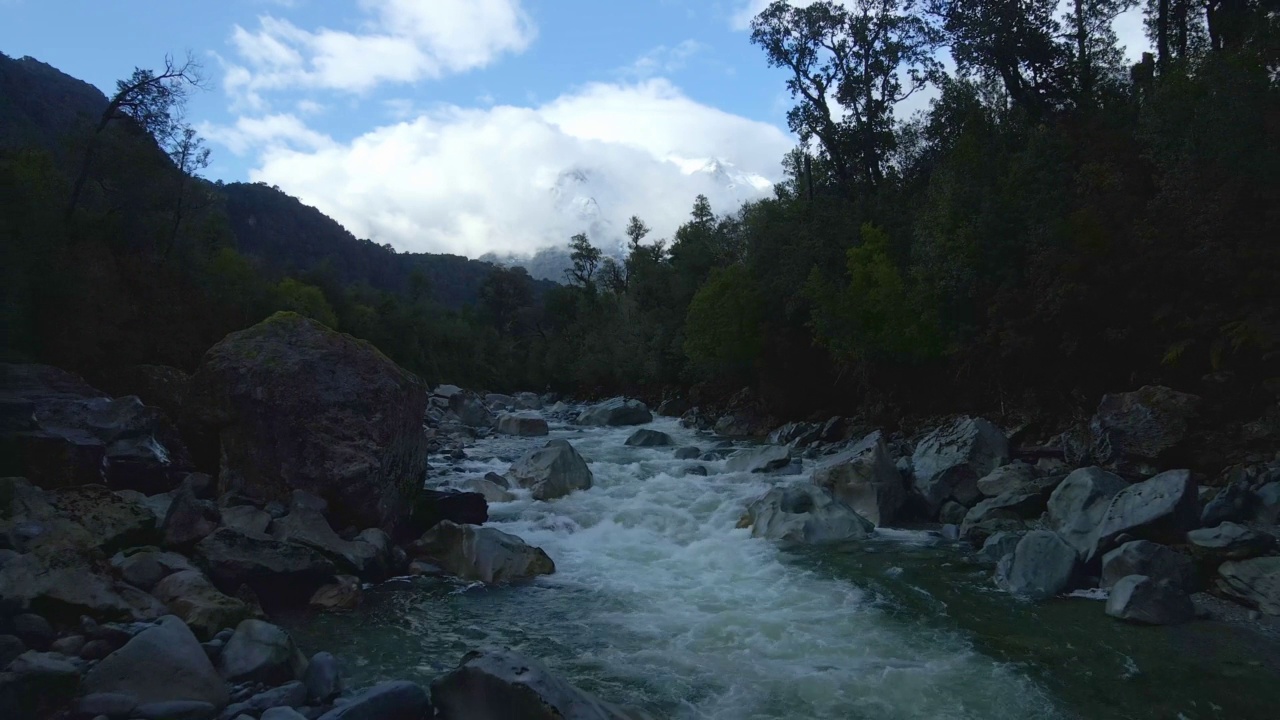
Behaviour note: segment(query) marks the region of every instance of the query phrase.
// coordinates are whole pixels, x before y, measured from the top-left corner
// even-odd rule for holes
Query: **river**
[[[425,578],[393,580],[369,590],[361,611],[292,620],[289,627],[304,649],[329,649],[344,659],[355,683],[406,677],[424,682],[452,668],[468,649],[491,644],[508,646],[541,659],[557,673],[610,701],[669,717],[738,720],[777,718],[971,719],[1074,718],[1268,718],[1280,716],[1273,648],[1247,632],[1219,623],[1198,622],[1176,629],[1126,626],[1107,617],[1097,599],[1065,598],[1034,606],[995,591],[988,568],[971,562],[962,549],[926,531],[880,530],[871,541],[788,553],[736,526],[748,501],[784,478],[724,472],[723,462],[674,461],[671,448],[629,448],[623,444],[634,428],[582,428],[552,421],[551,437],[568,439],[590,462],[595,487],[548,503],[522,499],[490,506],[491,525],[541,547],[554,559],[558,572],[529,584],[496,588]],[[458,464],[459,477],[505,471],[513,459],[548,439],[499,437],[479,441]],[[648,426],[669,433],[681,444],[712,448],[718,441],[661,418]],[[692,463],[707,467],[708,477],[684,474]]]

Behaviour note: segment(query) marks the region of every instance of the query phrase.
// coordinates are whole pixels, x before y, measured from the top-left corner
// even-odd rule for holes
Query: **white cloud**
[[[413,251],[450,252],[476,256],[488,252],[531,252],[541,247],[564,244],[569,236],[590,226],[622,229],[628,216],[638,213],[662,238],[687,218],[695,194],[706,193],[718,211],[728,211],[746,195],[767,194],[747,181],[732,189],[705,172],[688,174],[696,159],[718,157],[731,161],[739,172],[777,180],[782,157],[795,141],[775,126],[735,116],[695,102],[664,80],[626,85],[592,84],[538,107],[437,108],[406,121],[374,129],[346,144],[311,136],[292,123],[292,116],[271,116],[259,124],[241,123],[209,137],[237,148],[258,148],[259,160],[250,178],[275,184],[329,214],[358,235]],[[600,216],[584,218],[576,213],[596,207]],[[601,245],[618,238],[595,236]]]
[[[644,78],[675,73],[684,67],[690,58],[706,49],[706,46],[692,39],[688,39],[673,47],[659,46],[645,53],[620,71],[623,76]]]
[[[222,144],[238,156],[270,148],[301,148],[305,150],[316,150],[330,146],[334,143],[329,137],[311,129],[294,114],[275,114],[255,118],[241,117],[231,127],[204,123],[197,128],[200,134],[215,142]]]
[[[265,94],[287,88],[318,88],[361,94],[383,83],[407,83],[463,72],[485,66],[504,54],[524,51],[537,33],[520,0],[359,0],[366,17],[359,32],[323,28],[308,30],[271,15],[259,16],[256,30],[235,25],[230,40],[240,59],[228,68],[225,84],[237,107],[261,110],[267,106]]]

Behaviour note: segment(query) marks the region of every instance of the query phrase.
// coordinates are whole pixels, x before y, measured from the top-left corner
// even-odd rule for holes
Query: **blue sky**
[[[781,156],[795,143],[785,128],[785,79],[749,41],[746,22],[765,0],[226,0],[215,2],[136,0],[0,0],[0,50],[12,56],[30,55],[108,91],[135,66],[155,67],[167,53],[192,52],[204,66],[211,90],[193,96],[187,114],[214,150],[209,178],[271,182],[336,218],[358,235],[409,250],[478,255],[486,251],[529,252],[588,228],[607,244],[635,212],[662,236],[674,231],[700,191],[720,210],[768,192],[767,181],[779,180]],[[729,163],[728,175],[704,171],[713,158]]]

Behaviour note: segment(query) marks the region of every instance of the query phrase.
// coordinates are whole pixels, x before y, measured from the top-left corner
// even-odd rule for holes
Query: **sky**
[[[748,23],[768,0],[228,0],[199,2],[162,0],[0,0],[0,51],[15,57],[30,55],[108,92],[135,67],[157,67],[167,54],[191,54],[202,64],[208,88],[191,96],[186,115],[213,150],[206,178],[270,183],[333,217],[357,235],[404,251],[453,253],[475,257],[487,252],[528,253],[589,229],[598,245],[616,241],[630,214],[642,217],[659,237],[669,236],[686,217],[698,192],[707,194],[718,213],[769,192],[768,183],[781,180],[781,159],[797,142],[786,128],[785,74],[767,67],[762,51],[750,44]],[[1131,13],[1116,24],[1131,56],[1142,49],[1140,18]],[[702,170],[714,159],[726,163],[727,179]],[[923,108],[927,95],[911,100]]]

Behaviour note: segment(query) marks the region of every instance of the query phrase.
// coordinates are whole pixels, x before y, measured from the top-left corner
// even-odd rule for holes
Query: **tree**
[[[480,307],[501,336],[512,335],[517,330],[517,320],[522,312],[533,304],[533,289],[532,280],[526,271],[521,267],[506,268],[496,267],[481,286],[479,294]]]
[[[599,249],[593,246],[585,233],[579,233],[572,237],[569,245],[572,267],[566,270],[566,276],[571,282],[584,288],[594,288],[593,279],[597,268],[601,261],[602,253]]]
[[[937,32],[917,10],[917,0],[853,0],[840,4],[827,0],[799,8],[784,0],[776,0],[752,21],[752,41],[764,49],[771,66],[791,70],[787,85],[798,104],[788,114],[789,125],[805,145],[816,138],[845,190],[856,174],[864,186],[874,188],[883,180],[885,159],[894,147],[894,106],[922,88],[941,68],[932,54],[937,44]],[[835,105],[843,108],[843,115],[836,114]]]
[[[1113,24],[1117,17],[1134,6],[1137,0],[1069,0],[1065,18],[1065,22],[1071,42],[1075,73],[1076,103],[1082,106],[1092,105],[1095,100],[1098,82],[1110,73],[1114,76],[1122,60]]]
[[[166,257],[175,245],[188,200],[188,188],[196,173],[209,165],[210,151],[192,127],[184,124],[165,144],[164,148],[178,171],[175,207],[173,215],[173,220],[163,253]]]
[[[761,321],[763,303],[753,279],[743,265],[734,265],[727,268],[717,269],[695,295],[689,305],[685,325],[684,349],[690,360],[709,374],[729,373],[741,376],[749,371],[760,352],[762,341]]]
[[[163,68],[158,72],[137,67],[128,79],[117,81],[117,91],[101,114],[85,148],[80,167],[73,183],[65,214],[69,219],[77,208],[102,134],[113,120],[128,118],[163,144],[166,140],[174,137],[179,115],[191,88],[204,88],[204,80],[200,64],[189,53],[185,61],[179,63],[171,56],[166,56]]]

